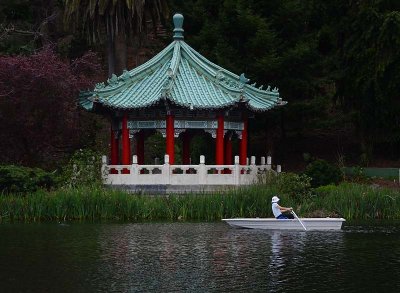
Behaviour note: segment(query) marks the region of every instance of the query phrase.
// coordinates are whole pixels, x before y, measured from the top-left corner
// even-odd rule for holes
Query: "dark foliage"
[[[54,173],[47,172],[41,169],[37,168],[30,168],[11,165],[6,166],[0,166],[0,193],[26,193],[33,192],[39,189],[50,189],[56,185],[56,177]]]
[[[252,125],[253,145],[267,145],[259,149],[255,148],[254,153],[263,153],[265,149],[279,156],[280,163],[291,163],[283,155],[297,154],[297,160],[301,160],[300,153],[310,152],[314,155],[333,158],[339,153],[353,152],[358,157],[346,156],[353,161],[364,165],[373,160],[375,154],[395,160],[399,159],[400,139],[400,121],[397,114],[400,110],[398,95],[400,89],[399,74],[399,53],[400,2],[391,0],[365,1],[337,1],[291,0],[280,1],[234,0],[216,1],[200,0],[196,1],[173,1],[177,7],[186,16],[185,25],[190,43],[203,54],[213,61],[235,72],[247,72],[254,83],[277,85],[283,99],[289,102],[284,108],[259,115]],[[385,148],[385,153],[379,152],[379,148]],[[324,143],[329,143],[329,148],[323,147]]]
[[[69,63],[62,60],[49,48],[45,48],[37,53],[29,56],[0,56],[0,161],[4,163],[16,163],[31,166],[54,166],[55,161],[62,159],[64,155],[70,153],[88,143],[87,138],[91,135],[90,131],[95,129],[95,120],[88,118],[88,114],[78,110],[77,97],[80,89],[86,89],[92,86],[95,75],[99,70],[95,53],[88,53],[82,57]]]
[[[382,146],[388,151],[395,149],[398,156],[400,137],[400,122],[398,114],[400,110],[399,90],[400,78],[399,72],[400,64],[400,57],[398,53],[400,48],[400,2],[394,1],[380,0],[382,1],[363,1],[350,3],[344,7],[343,15],[335,28],[340,39],[337,50],[338,74],[335,79],[337,88],[336,96],[347,111],[353,113],[353,122],[358,134],[362,153],[361,164],[367,165],[373,156],[375,147]]]
[[[331,164],[324,160],[318,159],[309,164],[306,168],[304,173],[311,178],[311,186],[315,188],[316,187],[323,186],[331,184],[338,184],[341,179],[341,173],[340,169],[336,166]]]
[[[364,166],[374,162],[374,157],[379,156],[392,162],[400,160],[400,101],[398,97],[400,90],[400,2],[395,0],[337,1],[297,0],[271,1],[249,0],[169,0],[170,13],[179,12],[184,14],[185,41],[212,61],[236,73],[245,73],[254,83],[279,87],[281,97],[289,103],[284,107],[256,115],[250,123],[249,152],[257,156],[269,154],[286,169],[297,170],[305,166],[300,154],[307,152],[314,156],[332,160],[339,155],[346,157],[346,162]],[[77,110],[74,100],[79,89],[93,88],[93,62],[87,58],[64,62],[46,49],[29,57],[0,57],[0,161],[35,166],[49,165],[82,147],[95,144],[98,127],[96,120]],[[65,56],[79,56],[90,48],[84,37],[90,38],[91,34],[79,37],[63,24],[65,1],[48,0],[44,1],[13,0],[0,2],[0,54],[31,54],[50,42]],[[85,14],[88,26],[96,25],[95,14]],[[107,30],[96,29],[97,37],[107,37]],[[83,7],[89,5],[87,1],[68,2],[73,6],[79,4]],[[90,47],[105,55],[106,48],[95,47]],[[80,15],[88,10],[78,10],[71,11]],[[166,32],[171,32],[171,24],[167,22]],[[196,153],[201,145],[193,147]],[[138,56],[126,56],[134,60]]]

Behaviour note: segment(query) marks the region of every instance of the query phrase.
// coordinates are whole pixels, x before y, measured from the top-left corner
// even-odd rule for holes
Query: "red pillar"
[[[169,160],[171,165],[174,164],[174,116],[170,114],[167,114],[166,119],[166,154],[170,155],[169,156]]]
[[[137,138],[136,145],[136,153],[139,166],[144,164],[144,133],[143,131],[139,131],[136,135],[136,140]]]
[[[131,163],[130,160],[131,155],[130,152],[130,146],[129,131],[127,126],[128,122],[128,119],[126,114],[125,114],[122,121],[122,165],[128,165]],[[122,170],[124,174],[128,174],[129,172],[129,170],[125,169],[123,170]]]
[[[224,164],[227,165],[232,165],[232,146],[231,135],[227,134],[228,135],[225,135],[224,143],[225,151],[225,155]],[[231,170],[227,168],[228,169],[224,169],[223,173],[226,174],[231,174]]]
[[[240,165],[246,165],[247,155],[247,146],[248,134],[247,129],[248,125],[248,121],[246,116],[244,116],[243,119],[243,123],[242,138],[240,142],[240,160],[239,158]]]
[[[117,165],[118,163],[119,141],[118,137],[115,137],[115,133],[113,129],[111,128],[110,146],[111,150],[110,149],[111,156],[110,154],[111,161],[111,165]]]
[[[190,164],[190,147],[191,137],[190,135],[187,131],[183,133],[183,152],[182,156],[183,160],[182,161],[184,165],[186,165]]]
[[[232,156],[232,142],[231,137],[230,135],[226,135],[225,138],[225,165],[232,165],[233,161]]]
[[[218,125],[216,137],[216,165],[223,165],[224,163],[224,118],[223,114],[218,114],[217,120],[218,118]]]
[[[117,165],[118,163],[119,141],[118,137],[115,137],[115,133],[111,126],[110,145],[110,153],[111,165]],[[114,168],[110,170],[111,175],[112,174],[116,174],[117,172]]]

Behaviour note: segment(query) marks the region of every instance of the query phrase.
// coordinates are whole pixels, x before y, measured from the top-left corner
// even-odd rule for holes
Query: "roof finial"
[[[173,17],[173,22],[175,27],[173,31],[174,33],[174,37],[173,35],[174,40],[183,40],[184,38],[183,33],[184,31],[182,27],[184,18],[182,14],[178,13],[176,13]]]

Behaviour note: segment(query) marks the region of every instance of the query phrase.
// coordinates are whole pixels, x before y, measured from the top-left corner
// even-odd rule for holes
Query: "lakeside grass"
[[[330,211],[334,211],[344,218],[351,220],[386,219],[400,219],[400,190],[385,188],[374,187],[367,185],[343,183],[337,186],[333,186],[323,191],[311,201],[305,201],[305,207],[308,212],[315,210],[324,209]]]
[[[165,220],[174,221],[178,220],[189,221],[217,221],[222,218],[243,217],[272,217],[270,198],[279,192],[275,186],[255,185],[226,193],[208,194],[195,194],[160,196],[132,195],[123,191],[107,189],[97,186],[72,189],[62,189],[50,192],[41,191],[28,195],[0,195],[0,221],[20,221],[33,222],[37,221],[102,220],[146,221]],[[364,185],[347,183],[343,183],[337,186],[329,186],[317,189],[314,196],[301,199],[292,198],[284,194],[280,194],[281,204],[285,206],[292,206],[298,215],[303,217],[312,216],[339,216],[351,220],[376,219],[400,219],[400,195],[398,191],[382,188],[374,188]]]

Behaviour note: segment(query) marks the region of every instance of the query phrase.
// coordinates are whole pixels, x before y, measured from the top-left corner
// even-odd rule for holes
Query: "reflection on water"
[[[65,226],[54,224],[42,224],[28,225],[18,224],[0,225],[0,274],[1,292],[212,292],[400,292],[400,232],[398,228],[388,227],[384,228],[350,227],[338,232],[272,231],[233,229],[223,223],[145,223],[141,224],[72,224]]]
[[[302,239],[306,233],[296,233],[296,238],[294,242],[290,236],[292,235],[281,231],[271,231],[271,253],[268,267],[269,277],[268,289],[272,290],[279,287],[281,283],[284,283],[287,276],[286,272],[290,270],[291,265],[295,259],[295,256],[300,254],[304,247]],[[287,257],[288,254],[294,257]]]

